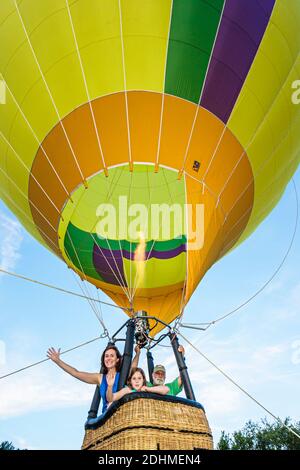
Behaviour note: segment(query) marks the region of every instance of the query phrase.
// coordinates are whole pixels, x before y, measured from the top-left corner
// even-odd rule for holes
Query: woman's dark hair
[[[146,384],[146,378],[145,373],[142,368],[136,367],[138,368],[132,368],[129,375],[127,382],[127,384],[131,389],[131,380],[133,376],[136,372],[140,372],[143,378],[143,386],[147,385]]]
[[[121,368],[122,362],[122,356],[120,352],[116,346],[114,345],[108,345],[104,351],[103,352],[101,358],[101,373],[103,374],[107,374],[108,370],[104,362],[105,353],[109,350],[114,350],[116,353],[117,359],[119,359],[116,366],[116,371],[119,372]]]

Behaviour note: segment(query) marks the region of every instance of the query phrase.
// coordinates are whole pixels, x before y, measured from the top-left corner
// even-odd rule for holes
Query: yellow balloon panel
[[[115,228],[103,230],[95,243],[98,204],[107,200],[116,207],[120,196],[130,197],[130,203],[150,204],[175,202],[205,205],[204,245],[192,250],[190,225],[178,230],[171,225],[171,235],[163,241],[158,234],[145,237],[145,251],[150,258],[139,281],[134,307],[143,308],[170,321],[179,314],[183,295],[188,299],[212,264],[253,231],[279,200],[299,160],[300,108],[291,103],[292,83],[299,78],[300,22],[300,5],[298,0],[277,0],[242,2],[217,0],[213,2],[188,0],[17,0],[0,2],[0,42],[3,48],[0,58],[0,70],[8,84],[6,105],[0,108],[0,126],[4,136],[0,141],[0,166],[14,182],[8,183],[4,173],[0,175],[4,200],[34,236],[41,238],[80,275],[101,288],[120,304],[129,305],[123,289],[130,295],[133,288],[131,277],[141,273],[134,264],[140,241],[138,233],[117,235]],[[117,228],[126,226],[128,214],[119,209]],[[122,286],[110,271],[117,270]],[[187,189],[182,202],[180,184]],[[153,240],[157,244],[153,254],[149,248]],[[178,244],[178,234],[184,236]],[[47,157],[40,145],[47,149]]]
[[[250,235],[258,225],[276,205],[280,199],[288,182],[298,167],[300,154],[299,144],[300,126],[300,108],[295,106],[298,111],[297,119],[294,118],[291,128],[287,130],[287,133],[268,159],[268,154],[262,162],[256,173],[256,195],[251,217],[244,233],[239,241],[240,243]],[[270,179],[270,173],[276,176]],[[269,180],[269,184],[265,183]]]
[[[1,136],[0,138],[0,191],[7,193],[8,191],[8,178],[6,174],[6,162],[5,164],[7,151],[7,146],[5,142]]]
[[[127,85],[127,89],[141,89],[162,92],[164,87],[165,68],[167,53],[167,49],[172,1],[168,0],[162,2],[158,0],[151,1],[129,0],[121,0],[122,8],[123,34],[124,36],[124,55]]]
[[[1,1],[0,20],[0,24],[4,24],[2,23],[11,15],[15,12],[15,8],[14,4],[12,0],[3,0]]]
[[[0,139],[1,164],[0,179],[1,197],[12,211],[18,218],[22,224],[37,240],[45,245],[45,243],[36,227],[35,223],[33,221],[31,212],[28,201],[27,193],[22,191],[21,187],[22,181],[18,181],[18,178],[11,178],[11,166],[15,163],[16,165],[16,157],[14,152],[4,144],[3,140]]]
[[[25,25],[34,54],[44,76],[59,112],[60,116],[66,115],[69,111],[87,100],[82,74],[76,51],[76,47],[72,33],[71,24],[66,8],[61,8],[49,16],[47,9],[43,7],[42,1],[39,10],[24,8],[24,12],[20,6],[20,12]],[[65,2],[60,2],[61,7],[65,6]]]
[[[11,13],[5,16],[1,19],[0,36],[0,43],[1,45],[5,44],[5,47],[1,47],[0,62],[0,67],[1,73],[4,73],[7,67],[22,46],[22,45],[26,40],[24,37],[24,33],[20,23],[16,24],[18,20],[16,11],[13,6]],[[1,5],[1,14],[2,12],[2,3]],[[26,80],[26,76],[24,76],[24,80]],[[12,35],[13,30],[14,34]],[[20,76],[17,77],[20,79]]]
[[[253,170],[255,181],[255,194],[253,210],[247,227],[241,238],[239,243],[250,235],[267,212],[263,207],[273,208],[288,181],[288,177],[284,178],[278,178],[278,174],[283,170],[280,165],[287,166],[294,155],[289,140],[285,139],[293,125],[300,131],[298,125],[295,121],[298,111],[291,101],[291,86],[298,73],[297,62],[299,51],[299,38],[297,20],[300,24],[300,12],[299,5],[295,2],[289,2],[288,7],[285,2],[277,1],[275,5],[272,17],[254,61],[229,122],[229,127],[246,149]],[[265,187],[272,183],[272,192],[265,191]],[[297,47],[290,47],[290,43],[297,42]],[[279,151],[282,157],[279,161],[276,157]],[[274,56],[274,50],[279,51],[278,55]],[[299,148],[299,141],[294,143]]]
[[[76,37],[81,56],[91,100],[107,94],[124,90],[124,79],[122,49],[120,27],[119,0],[80,0],[70,5],[70,9],[73,23],[76,33]]]

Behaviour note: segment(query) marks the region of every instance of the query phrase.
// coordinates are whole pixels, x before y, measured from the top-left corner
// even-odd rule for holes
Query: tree
[[[300,439],[279,423],[277,422],[270,424],[266,419],[262,419],[259,423],[248,421],[242,429],[234,432],[231,436],[223,430],[217,447],[220,450],[300,450]],[[300,435],[300,421],[292,424],[292,420],[289,417],[284,420],[284,424],[292,428],[296,432]]]
[[[16,449],[11,442],[6,441],[2,441],[4,442],[0,443],[0,450],[18,450],[20,449]]]

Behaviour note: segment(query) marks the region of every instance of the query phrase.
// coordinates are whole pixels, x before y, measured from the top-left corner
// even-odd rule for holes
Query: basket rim
[[[139,399],[149,399],[161,401],[178,404],[182,404],[199,409],[200,409],[205,413],[203,405],[198,402],[186,398],[167,395],[165,396],[149,392],[137,392],[126,395],[116,402],[113,403],[104,414],[101,415],[96,418],[91,418],[86,421],[85,426],[85,430],[94,430],[100,427],[123,405],[132,401]]]

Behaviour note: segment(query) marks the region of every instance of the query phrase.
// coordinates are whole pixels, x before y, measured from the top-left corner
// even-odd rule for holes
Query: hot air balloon
[[[1,198],[36,239],[61,259],[83,279],[98,287],[131,316],[139,310],[162,321],[148,320],[153,336],[183,313],[184,308],[199,283],[210,267],[249,236],[277,204],[299,163],[300,107],[293,104],[291,99],[293,83],[300,77],[300,5],[298,0],[115,0],[2,0],[0,8],[1,77],[6,89],[6,104],[0,106],[0,158]]]

